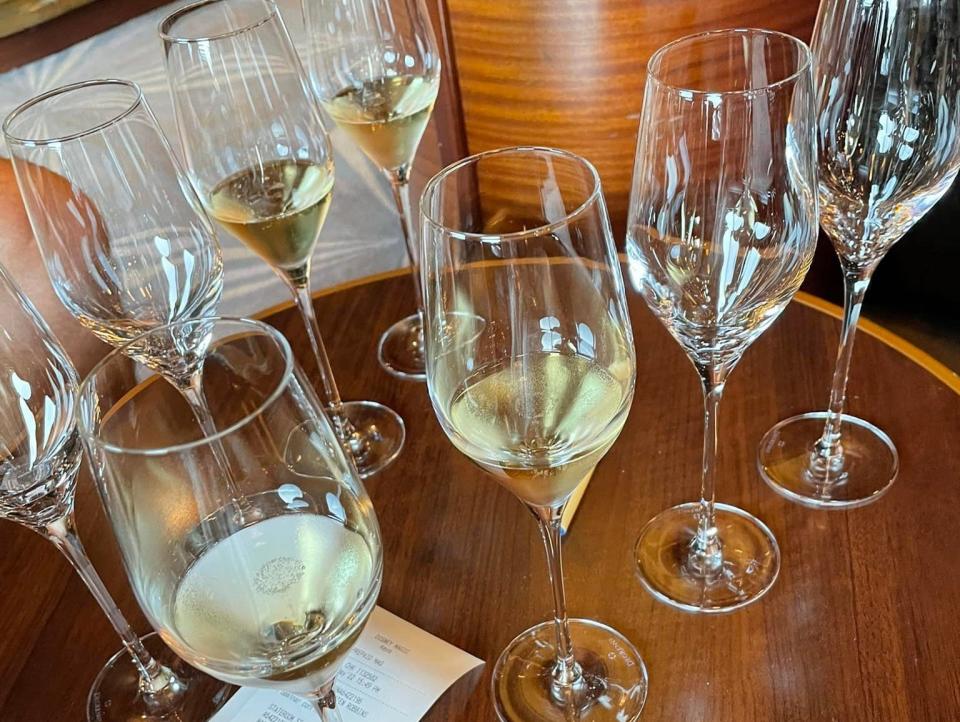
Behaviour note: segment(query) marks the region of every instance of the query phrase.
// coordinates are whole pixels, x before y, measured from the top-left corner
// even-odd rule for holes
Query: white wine
[[[338,664],[362,629],[364,620],[356,615],[357,606],[370,590],[372,577],[376,573],[373,553],[363,536],[334,517],[311,513],[297,513],[275,516],[246,527],[204,550],[178,581],[163,625],[165,638],[180,655],[217,676],[235,684],[283,688],[295,693],[313,692],[336,673]]]
[[[395,170],[411,162],[424,132],[437,96],[439,81],[437,76],[402,75],[371,80],[358,87],[345,88],[322,104],[338,126],[344,130],[375,164],[386,170]]]
[[[453,394],[446,417],[452,428],[451,439],[459,449],[523,501],[540,506],[557,504],[566,499],[606,452],[620,433],[629,409],[632,386],[628,377],[618,377],[609,369],[584,356],[542,352],[516,358],[509,364],[479,370]]]
[[[303,268],[311,256],[329,209],[334,181],[333,166],[298,160],[276,160],[241,171],[220,182],[211,192],[207,205],[210,213],[219,223],[275,268],[294,272]]]

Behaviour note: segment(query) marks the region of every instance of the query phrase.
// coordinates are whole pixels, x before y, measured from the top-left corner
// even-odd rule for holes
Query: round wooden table
[[[784,501],[766,488],[756,472],[755,452],[761,435],[778,419],[824,405],[839,328],[833,308],[804,296],[752,347],[731,377],[721,415],[718,499],[754,512],[774,530],[782,551],[782,572],[773,590],[759,604],[727,616],[695,617],[657,604],[640,586],[633,571],[632,546],[642,524],[660,510],[697,496],[701,445],[701,397],[694,370],[636,293],[630,296],[638,359],[637,395],[623,434],[597,468],[564,544],[570,613],[609,622],[635,642],[649,666],[650,686],[644,722],[933,721],[960,720],[960,554],[951,542],[960,523],[960,379],[914,348],[868,324],[857,343],[848,409],[880,425],[896,440],[901,456],[901,476],[887,496],[869,507],[849,512],[812,511]],[[451,447],[436,421],[423,384],[398,381],[378,368],[375,345],[382,330],[413,307],[411,281],[403,270],[317,294],[317,310],[344,397],[378,399],[400,412],[408,425],[407,447],[391,467],[367,482],[384,533],[386,574],[379,605],[488,662],[455,685],[425,718],[433,722],[485,722],[493,718],[488,685],[491,666],[512,636],[551,613],[545,562],[535,524],[520,503]],[[82,584],[50,544],[9,521],[0,525],[0,721],[9,722],[79,720],[91,680],[120,643]],[[113,541],[85,470],[79,493],[80,531],[102,576],[138,629],[147,630],[121,569]],[[285,332],[311,373],[299,316],[285,307],[264,316]]]

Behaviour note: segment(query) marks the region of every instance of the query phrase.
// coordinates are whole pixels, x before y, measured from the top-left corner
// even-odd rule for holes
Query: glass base
[[[208,676],[190,666],[174,654],[162,641],[157,633],[150,633],[141,638],[145,646],[158,662],[173,671],[186,688],[177,697],[174,710],[153,710],[139,690],[139,674],[126,650],[121,650],[110,659],[97,676],[88,695],[87,722],[171,722],[179,720],[207,720],[230,698],[237,688]]]
[[[816,508],[854,508],[874,502],[890,489],[897,476],[899,467],[898,453],[890,437],[874,425],[861,419],[844,414],[841,418],[841,453],[831,460],[815,455],[815,447],[823,432],[827,417],[827,412],[813,412],[792,417],[780,422],[766,433],[761,442],[758,454],[759,471],[765,482],[781,496],[803,505]]]
[[[370,401],[354,401],[342,403],[343,413],[353,426],[356,434],[347,443],[361,478],[366,478],[380,471],[397,458],[405,443],[405,425],[402,419],[395,411],[379,403]]]
[[[500,655],[492,674],[492,690],[496,712],[501,722],[631,722],[639,718],[646,699],[648,686],[646,667],[638,651],[626,638],[611,628],[592,620],[570,619],[570,629],[576,659],[583,673],[583,682],[565,693],[553,685],[552,670],[556,660],[556,634],[554,621],[539,624],[516,637]]]
[[[380,338],[378,349],[378,358],[381,366],[388,372],[396,377],[408,380],[426,381],[423,331],[419,314],[413,314],[393,324]]]
[[[715,504],[715,523],[721,550],[719,561],[707,565],[692,549],[697,536],[701,504],[687,503],[665,510],[649,521],[642,530],[635,547],[635,557],[641,583],[656,599],[670,606],[693,613],[723,613],[733,611],[757,601],[771,588],[778,576],[780,565],[779,547],[773,535],[766,525],[745,511],[725,504]]]

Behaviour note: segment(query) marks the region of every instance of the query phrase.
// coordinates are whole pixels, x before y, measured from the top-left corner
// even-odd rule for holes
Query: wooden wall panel
[[[455,56],[466,145],[470,153],[508,145],[535,144],[565,148],[589,158],[600,170],[617,239],[623,236],[646,65],[651,54],[661,45],[692,32],[733,27],[764,27],[784,31],[809,41],[817,10],[818,0],[715,0],[707,3],[700,0],[446,0],[449,19],[449,48]]]

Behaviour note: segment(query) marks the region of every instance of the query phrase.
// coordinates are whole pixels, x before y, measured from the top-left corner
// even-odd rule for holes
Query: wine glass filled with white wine
[[[410,168],[434,106],[440,82],[440,59],[429,16],[421,0],[301,0],[308,39],[308,63],[314,89],[329,116],[388,177],[393,192],[410,261],[418,305],[418,312],[395,323],[382,335],[378,348],[379,362],[388,371],[401,378],[425,380],[424,341],[421,316],[423,307],[417,268],[418,256],[409,192]]]
[[[763,437],[758,454],[759,473],[773,490],[792,501],[815,508],[853,508],[874,502],[891,487],[899,470],[899,457],[891,437],[872,423],[844,412],[855,333],[863,301],[874,271],[889,249],[946,193],[960,171],[960,4],[955,0],[892,0],[888,2],[853,2],[849,0],[823,0],[813,37],[816,71],[816,100],[818,116],[820,221],[839,258],[845,287],[843,323],[827,410],[805,413],[781,421]]]
[[[160,33],[164,44],[167,76],[190,178],[212,218],[266,261],[288,286],[301,313],[322,382],[324,404],[344,445],[349,449],[362,476],[374,474],[396,458],[406,439],[403,420],[387,406],[371,401],[342,402],[322,339],[310,293],[311,259],[330,206],[334,184],[334,165],[329,140],[298,58],[275,3],[270,0],[206,0],[178,9],[161,22]]]
[[[373,508],[310,384],[296,364],[285,338],[273,328],[255,321],[218,319],[206,323],[211,342],[203,360],[207,401],[220,433],[208,434],[196,423],[182,400],[135,361],[115,351],[95,367],[81,386],[78,404],[79,427],[137,599],[152,624],[176,652],[194,666],[227,683],[291,692],[311,700],[325,722],[339,720],[333,688],[335,676],[375,605],[382,578],[381,538]]]
[[[640,716],[647,694],[646,668],[635,646],[617,631],[592,619],[568,619],[561,565],[560,521],[574,490],[589,476],[619,436],[632,404],[636,371],[635,352],[621,273],[597,172],[587,161],[567,152],[546,148],[510,148],[472,156],[447,168],[428,183],[421,202],[425,326],[431,352],[427,360],[428,387],[434,410],[447,436],[459,450],[524,503],[538,522],[546,550],[554,602],[554,617],[519,634],[501,654],[493,672],[492,687],[497,713],[503,722],[549,721],[632,722]]]

